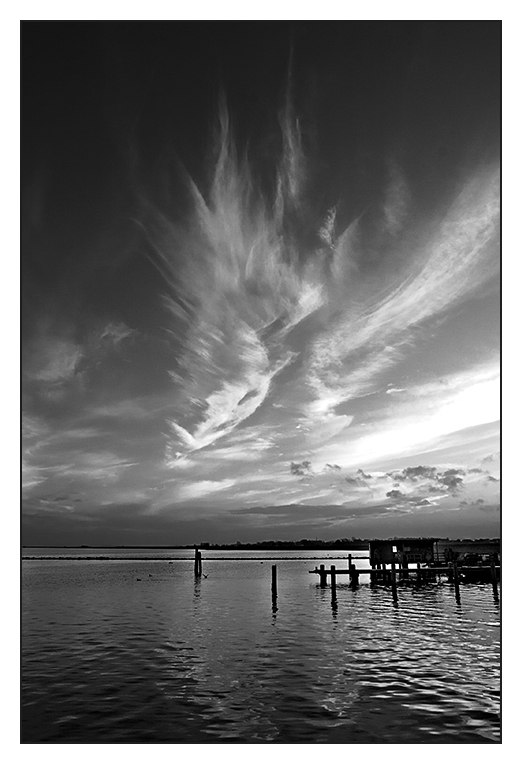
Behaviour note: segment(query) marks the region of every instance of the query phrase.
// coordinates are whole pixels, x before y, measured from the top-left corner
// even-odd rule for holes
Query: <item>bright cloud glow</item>
[[[177,492],[177,500],[182,501],[198,499],[205,497],[232,487],[236,481],[229,479],[219,481],[212,481],[208,480],[182,485]]]
[[[172,539],[172,543],[249,537],[308,536],[442,532],[449,513],[487,534],[496,527],[499,486],[498,452],[499,386],[499,253],[500,179],[494,124],[497,94],[487,88],[483,50],[471,59],[470,30],[449,33],[437,25],[433,34],[440,45],[410,56],[410,36],[397,29],[387,40],[395,55],[358,74],[347,41],[331,51],[315,41],[327,60],[352,61],[342,72],[329,64],[308,103],[304,61],[319,65],[323,57],[302,48],[299,33],[284,104],[282,81],[269,93],[288,51],[267,47],[259,74],[265,90],[243,108],[243,74],[231,84],[229,113],[222,99],[212,146],[203,145],[213,103],[199,104],[206,74],[194,91],[192,66],[174,68],[194,101],[170,102],[173,93],[150,91],[151,110],[135,103],[127,113],[124,93],[142,93],[137,84],[113,91],[123,74],[123,63],[103,81],[115,99],[103,99],[116,135],[132,112],[121,146],[133,146],[132,152],[110,156],[111,146],[92,152],[92,185],[80,165],[66,153],[28,189],[40,188],[40,203],[27,206],[27,310],[23,362],[23,503],[34,537],[64,527],[63,537],[79,540],[78,525],[115,542]],[[53,115],[43,135],[62,135]],[[46,145],[39,164],[52,161]],[[142,81],[160,84],[149,70]],[[84,134],[70,137],[85,146]],[[132,50],[129,72],[137,64]]]

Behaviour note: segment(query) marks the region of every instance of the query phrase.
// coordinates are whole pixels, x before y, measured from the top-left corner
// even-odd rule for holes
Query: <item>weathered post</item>
[[[273,599],[277,597],[277,566],[272,564],[271,592]]]
[[[202,571],[201,552],[199,551],[197,546],[196,545],[195,550],[194,571],[195,577],[201,577],[202,573]]]
[[[348,556],[348,570],[350,570],[352,563],[352,556],[350,553]]]
[[[422,579],[421,576],[422,576],[421,571],[421,566],[420,562],[417,562],[417,585],[420,586],[421,584]]]
[[[335,565],[331,565],[330,569],[331,573],[331,594],[332,604],[336,603],[336,570]]]
[[[453,560],[453,575],[455,590],[455,595],[457,600],[460,600],[460,584],[458,567],[457,560]]]
[[[394,600],[398,599],[397,593],[396,576],[395,562],[391,562],[391,575],[392,595]]]
[[[495,561],[494,557],[491,561],[491,577],[493,589],[494,596],[498,598],[498,592],[497,579]]]
[[[350,585],[355,588],[358,584],[359,580],[359,574],[354,564],[351,564],[349,576],[350,580]]]
[[[324,564],[319,565],[320,588],[326,588],[327,576]]]

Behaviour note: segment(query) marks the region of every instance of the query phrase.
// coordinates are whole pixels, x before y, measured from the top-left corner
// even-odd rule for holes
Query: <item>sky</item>
[[[178,544],[400,536],[482,537],[499,535],[499,244],[500,24],[496,22],[256,22],[23,22],[21,71],[23,543],[30,545]]]

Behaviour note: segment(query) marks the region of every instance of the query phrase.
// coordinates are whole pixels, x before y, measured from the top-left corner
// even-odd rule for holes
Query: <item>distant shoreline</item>
[[[215,544],[163,545],[102,545],[98,546],[84,545],[22,545],[22,550],[37,549],[56,549],[71,550],[82,549],[95,551],[100,549],[111,550],[144,550],[148,551],[191,550],[197,546],[202,552],[209,551],[278,551],[343,551],[358,550],[369,546],[370,539],[343,540],[329,542],[315,541],[283,542],[279,541],[227,544]],[[463,539],[453,539],[445,538],[433,539],[443,546],[450,545],[482,545],[487,544],[500,545],[500,537],[493,538]]]

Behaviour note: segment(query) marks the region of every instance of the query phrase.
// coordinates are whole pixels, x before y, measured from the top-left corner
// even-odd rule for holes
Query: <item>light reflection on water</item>
[[[279,560],[277,610],[273,610],[270,589],[271,564],[254,561],[204,561],[205,578],[195,582],[190,561],[60,561],[23,562],[23,636],[22,649],[23,741],[76,742],[128,742],[461,743],[499,742],[499,607],[490,585],[462,585],[459,605],[450,584],[401,588],[395,604],[389,588],[364,584],[354,591],[343,581],[337,585],[337,606],[332,606],[330,589],[320,589],[310,572],[315,562]]]

